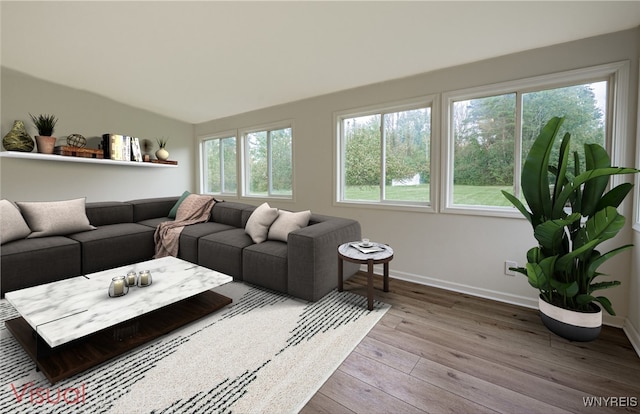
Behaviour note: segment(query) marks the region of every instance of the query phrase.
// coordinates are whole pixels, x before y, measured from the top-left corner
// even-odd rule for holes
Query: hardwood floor
[[[605,326],[599,338],[589,343],[570,342],[552,334],[541,324],[538,311],[393,279],[388,293],[381,291],[382,277],[375,279],[376,298],[393,306],[306,405],[300,413],[495,413],[640,413],[640,360],[622,330]],[[366,276],[358,274],[345,284],[345,289],[366,295]],[[585,401],[591,397],[601,397],[590,400],[597,406],[586,407]]]

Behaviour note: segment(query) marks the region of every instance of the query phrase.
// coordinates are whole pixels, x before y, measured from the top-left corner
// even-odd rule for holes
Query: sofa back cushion
[[[123,223],[129,223],[133,222],[133,206],[127,203],[119,202],[94,202],[86,204],[86,213],[90,223],[95,226],[100,226]]]
[[[251,215],[256,208],[255,206],[249,206],[249,207],[242,211],[242,228],[246,228],[246,225]]]
[[[234,202],[222,201],[217,203],[213,206],[211,221],[229,225],[239,228],[243,228],[246,223],[246,219],[243,219],[243,211],[249,208],[253,208],[253,206],[247,204]]]
[[[133,206],[133,222],[139,222],[145,220],[163,217],[168,217],[171,210],[180,197],[162,197],[158,198],[154,198],[133,200],[127,202]]]

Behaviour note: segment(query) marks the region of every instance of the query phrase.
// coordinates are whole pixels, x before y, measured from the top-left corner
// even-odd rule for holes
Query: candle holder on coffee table
[[[127,294],[129,289],[129,285],[127,284],[125,276],[113,277],[110,283],[108,293],[110,297],[116,297],[123,296]]]

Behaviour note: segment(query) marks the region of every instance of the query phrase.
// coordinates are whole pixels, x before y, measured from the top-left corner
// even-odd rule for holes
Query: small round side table
[[[349,262],[367,265],[367,271],[368,285],[367,290],[368,310],[373,310],[373,266],[376,264],[384,264],[383,285],[383,291],[389,292],[389,263],[393,258],[393,250],[390,246],[380,243],[371,242],[371,246],[363,250],[378,250],[370,252],[362,252],[359,240],[342,244],[338,248],[338,292],[343,291],[343,264],[345,260]]]

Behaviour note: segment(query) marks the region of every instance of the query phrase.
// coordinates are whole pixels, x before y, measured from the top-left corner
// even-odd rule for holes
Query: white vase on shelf
[[[165,148],[161,148],[157,150],[155,154],[158,160],[166,161],[169,157],[169,153]]]

